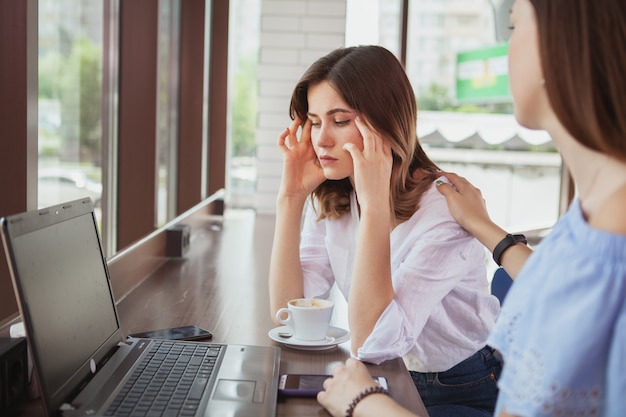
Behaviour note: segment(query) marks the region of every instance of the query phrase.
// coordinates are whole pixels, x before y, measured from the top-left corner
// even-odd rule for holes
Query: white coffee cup
[[[291,329],[295,337],[301,340],[314,341],[325,339],[328,331],[334,305],[332,301],[329,300],[310,298],[291,299],[288,303],[288,307],[279,309],[276,314],[276,321],[287,326]]]

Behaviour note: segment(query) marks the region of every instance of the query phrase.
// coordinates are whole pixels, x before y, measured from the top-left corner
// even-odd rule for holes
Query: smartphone
[[[197,326],[184,326],[172,328],[130,334],[129,337],[140,338],[157,339],[180,340],[198,340],[209,339],[213,336],[211,332]]]
[[[315,397],[319,391],[323,391],[323,382],[332,375],[314,374],[285,374],[280,377],[278,389],[279,394],[283,396],[302,397]],[[388,389],[387,381],[385,377],[374,376],[373,379],[380,384],[383,388]]]

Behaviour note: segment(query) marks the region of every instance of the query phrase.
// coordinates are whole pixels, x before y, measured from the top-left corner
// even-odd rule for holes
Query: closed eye
[[[335,121],[335,124],[339,126],[344,126],[349,124],[350,122],[349,118],[348,120],[345,120]]]
[[[316,127],[317,128],[321,126],[321,120],[317,119],[318,118],[314,119],[313,118],[309,116],[308,119],[310,120],[311,124],[312,127]]]

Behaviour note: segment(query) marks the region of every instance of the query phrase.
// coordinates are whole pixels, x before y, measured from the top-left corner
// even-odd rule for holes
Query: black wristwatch
[[[508,233],[495,247],[493,251],[493,260],[498,264],[496,265],[501,266],[501,258],[503,253],[510,247],[518,243],[522,243],[527,244],[527,238],[522,234],[517,234],[513,235]]]

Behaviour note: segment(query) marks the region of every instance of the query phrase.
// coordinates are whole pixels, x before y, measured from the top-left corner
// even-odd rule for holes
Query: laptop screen
[[[14,273],[17,277],[17,285],[21,287],[21,302],[31,343],[42,371],[41,380],[45,394],[50,397],[65,396],[73,389],[72,384],[88,375],[90,362],[98,350],[109,350],[117,344],[119,327],[114,301],[107,274],[90,200],[86,200],[86,208],[80,201],[70,204],[10,218],[7,226],[9,230],[11,251],[15,267]]]

